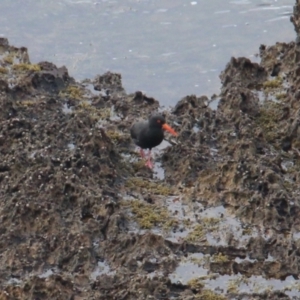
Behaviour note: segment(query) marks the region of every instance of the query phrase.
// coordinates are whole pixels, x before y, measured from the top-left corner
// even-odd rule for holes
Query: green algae
[[[3,62],[7,63],[8,64],[13,64],[14,60],[14,55],[13,54],[9,54],[3,58]]]
[[[206,217],[201,219],[201,224],[197,224],[194,228],[188,235],[186,239],[187,241],[195,243],[196,242],[205,243],[207,242],[206,238],[206,234],[213,231],[218,230],[220,221],[220,219],[216,218]]]
[[[279,101],[283,101],[287,98],[287,94],[285,93],[277,93],[275,96],[275,98]]]
[[[162,226],[166,229],[168,229],[176,224],[177,222],[169,216],[169,211],[165,208],[154,204],[150,204],[137,200],[131,200],[133,201],[124,202],[123,204],[131,209],[133,215],[135,220],[139,225],[142,228],[146,229],[150,229],[156,226]]]
[[[41,67],[40,66],[36,64],[31,64],[22,63],[18,64],[15,64],[11,67],[15,70],[20,71],[37,71],[35,72],[41,71]]]
[[[98,120],[105,120],[109,119],[111,110],[109,109],[111,108],[100,108],[100,109],[94,106],[88,101],[82,99],[83,95],[80,90],[72,89],[72,90],[71,94],[65,94],[66,96],[70,96],[74,99],[79,101],[77,105],[75,106],[75,110],[78,112],[84,112],[89,114],[93,119]]]
[[[201,294],[199,294],[195,295],[195,300],[225,300],[228,299],[224,296],[219,294],[217,294],[210,290],[206,289],[201,291]]]
[[[82,100],[78,105],[79,108],[85,109],[90,110],[88,109],[93,109],[93,107],[92,107],[90,102],[85,100]]]
[[[63,96],[67,96],[74,99],[79,100],[81,100],[83,97],[83,91],[77,86],[73,85],[69,85],[65,90],[60,92],[60,95]]]
[[[6,68],[2,67],[0,67],[0,73],[3,74],[7,74],[8,72],[8,70]]]
[[[218,228],[217,224],[218,226],[220,222],[220,219],[219,218],[209,217],[205,217],[201,219],[201,221],[204,225],[205,227],[210,229],[210,231],[213,230],[218,229]]]
[[[145,160],[139,159],[139,160],[134,162],[131,164],[135,172],[139,171],[140,170],[145,167]]]
[[[111,109],[109,108],[103,108],[99,110],[98,108],[98,113],[101,118],[104,119],[109,119],[111,115]]]
[[[228,262],[229,260],[228,256],[221,253],[216,253],[218,254],[214,254],[211,259],[211,261],[215,262],[220,263]]]
[[[197,224],[194,228],[192,232],[189,233],[186,239],[187,241],[192,242],[206,242],[206,232],[205,228],[201,224]]]
[[[117,142],[120,141],[124,140],[124,134],[121,133],[121,132],[114,130],[110,130],[106,131],[107,136],[111,138],[112,140]]]
[[[237,278],[231,279],[229,280],[227,286],[227,292],[230,293],[237,294],[239,291],[239,286],[242,284],[244,284],[248,285],[249,281],[249,279],[242,275],[240,276],[235,277]]]
[[[194,278],[190,280],[187,283],[188,286],[195,291],[197,291],[197,292],[202,290],[205,285],[202,280],[203,279],[198,278]]]
[[[257,125],[261,128],[267,141],[270,142],[274,142],[279,136],[278,130],[279,128],[279,121],[280,117],[282,114],[282,109],[283,105],[272,101],[268,101],[264,103],[264,104],[260,109],[259,115],[258,116],[256,120]]]
[[[155,194],[162,195],[168,195],[172,194],[172,192],[171,187],[167,186],[168,185],[158,183],[156,182],[150,181],[144,178],[133,177],[128,179],[125,185],[129,188],[137,188],[137,187],[147,191],[148,192]]]
[[[18,101],[17,103],[19,106],[28,107],[32,106],[36,104],[36,101],[32,100],[21,100],[23,101]]]
[[[263,84],[263,88],[266,89],[273,89],[281,87],[282,83],[283,83],[283,79],[280,77],[276,77],[275,79],[269,80],[264,82]]]

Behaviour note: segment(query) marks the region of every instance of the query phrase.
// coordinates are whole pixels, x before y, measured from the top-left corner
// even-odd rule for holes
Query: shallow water
[[[291,275],[284,280],[272,279],[267,279],[262,276],[255,276],[253,275],[248,278],[239,274],[235,275],[222,275],[209,273],[209,270],[202,266],[200,262],[203,257],[202,253],[196,253],[189,256],[179,263],[179,265],[173,273],[169,275],[171,282],[176,283],[188,284],[192,280],[198,280],[203,284],[204,288],[212,290],[219,294],[223,294],[228,292],[239,293],[263,293],[272,290],[286,291],[284,292],[291,297],[299,297],[299,283]],[[196,258],[196,262],[192,260]],[[248,300],[248,297],[244,298]]]
[[[12,45],[28,47],[32,63],[44,60],[52,61],[59,66],[66,65],[71,75],[77,79],[91,78],[108,70],[121,72],[125,88],[129,92],[141,90],[158,99],[165,105],[174,105],[179,99],[187,94],[208,95],[219,92],[220,83],[218,75],[232,56],[245,56],[257,60],[254,55],[262,43],[269,45],[278,41],[289,42],[295,38],[293,27],[289,20],[295,0],[277,0],[193,1],[171,0],[167,1],[149,0],[104,0],[100,1],[90,0],[60,0],[40,1],[2,0],[0,6],[0,35],[8,38]]]
[[[90,276],[91,280],[95,281],[96,280],[98,276],[100,276],[104,274],[108,275],[112,275],[116,273],[115,272],[110,270],[110,268],[106,262],[103,262],[99,261],[93,272],[92,272]]]

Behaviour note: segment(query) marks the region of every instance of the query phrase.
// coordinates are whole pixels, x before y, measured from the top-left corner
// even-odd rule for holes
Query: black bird
[[[143,149],[149,149],[148,158],[146,164],[149,168],[153,169],[153,165],[151,161],[151,149],[159,145],[163,141],[164,137],[164,130],[168,131],[172,134],[176,136],[177,134],[166,122],[164,116],[156,114],[150,117],[148,121],[141,121],[133,124],[130,130],[131,136],[135,144],[141,148],[140,153],[143,159],[145,156]]]

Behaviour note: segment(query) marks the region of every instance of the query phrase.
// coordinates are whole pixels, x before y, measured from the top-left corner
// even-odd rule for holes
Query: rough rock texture
[[[0,43],[0,299],[242,299],[299,299],[298,277],[300,265],[300,194],[299,181],[300,159],[299,48],[295,42],[260,47],[261,64],[253,63],[245,58],[232,58],[220,76],[223,85],[219,96],[215,99],[190,95],[180,100],[171,112],[163,111],[169,123],[180,133],[177,139],[170,139],[167,147],[157,153],[156,166],[163,165],[164,179],[157,179],[144,165],[137,156],[129,136],[129,126],[139,117],[146,117],[159,109],[159,102],[139,92],[128,95],[122,86],[121,74],[109,73],[79,83],[70,77],[65,67],[58,68],[48,61],[32,65],[26,48],[15,48],[1,37]],[[298,3],[292,20],[298,33]],[[217,103],[217,109],[213,110],[211,105]]]

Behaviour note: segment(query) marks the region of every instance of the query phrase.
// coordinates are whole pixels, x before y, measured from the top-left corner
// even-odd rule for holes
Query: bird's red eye
[[[157,122],[158,123],[160,124],[161,122],[162,121],[158,119]]]

